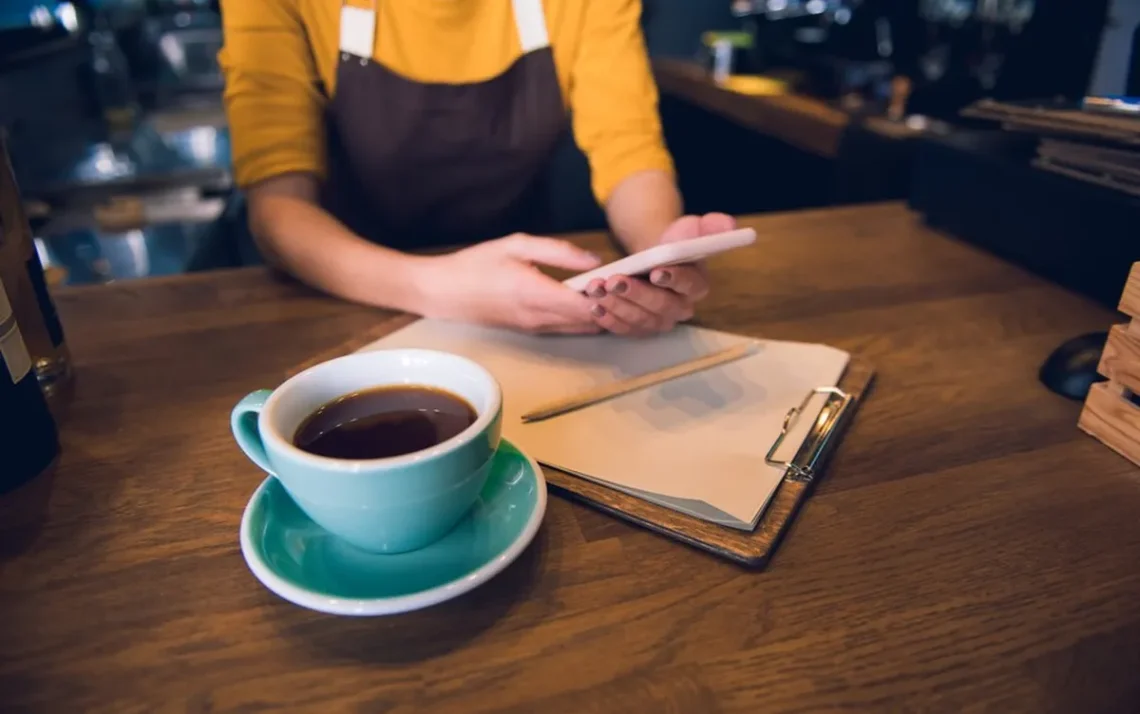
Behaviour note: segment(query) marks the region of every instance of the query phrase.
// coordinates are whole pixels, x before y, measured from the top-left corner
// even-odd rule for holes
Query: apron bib
[[[569,130],[569,117],[563,101],[549,41],[541,0],[513,0],[515,19],[523,53],[505,72],[488,80],[466,84],[421,83],[407,79],[371,59],[377,14],[374,0],[372,10],[343,6],[336,91],[326,113],[327,178],[321,192],[321,205],[353,231],[369,240],[402,250],[474,243],[519,231],[538,232],[546,202],[540,179],[562,136]]]

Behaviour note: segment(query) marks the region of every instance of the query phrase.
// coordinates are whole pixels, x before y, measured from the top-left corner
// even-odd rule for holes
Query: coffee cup
[[[318,525],[356,547],[374,553],[396,553],[417,550],[443,537],[473,507],[486,481],[501,436],[502,398],[499,384],[486,369],[464,357],[438,351],[414,349],[389,349],[351,354],[310,367],[271,390],[258,390],[244,397],[231,411],[231,428],[237,442],[250,460],[280,481],[299,507]],[[349,396],[384,388],[433,390],[451,395],[469,404],[473,421],[456,434],[409,453],[375,458],[346,458],[308,451],[297,445],[298,430],[325,407]]]

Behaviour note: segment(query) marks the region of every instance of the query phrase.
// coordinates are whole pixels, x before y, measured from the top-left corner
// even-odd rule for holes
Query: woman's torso
[[[541,178],[559,140],[569,129],[569,120],[552,53],[541,0],[514,0],[506,18],[515,41],[500,36],[501,2],[426,3],[410,20],[370,11],[341,11],[339,55],[326,118],[328,175],[322,190],[322,204],[359,236],[404,249],[477,242],[514,232],[537,232],[543,225]],[[407,60],[423,60],[424,54],[406,48],[445,47],[451,54],[440,63],[441,50],[432,59],[447,81],[419,75]],[[387,44],[380,31],[387,24],[407,23],[414,31],[389,34],[387,42],[396,48],[397,64],[368,58],[369,50]],[[467,43],[451,35],[460,30]]]
[[[623,177],[642,169],[673,170],[656,115],[656,93],[637,22],[641,3],[631,0],[350,0],[356,28],[366,24],[368,32],[345,53],[340,34],[344,4],[339,0],[232,0],[223,4],[227,44],[219,56],[227,78],[226,98],[237,183],[244,188],[284,173],[312,173],[321,180],[326,198],[361,191],[354,204],[365,205],[348,227],[387,244],[399,232],[422,233],[423,222],[452,221],[434,233],[453,235],[455,224],[465,228],[456,238],[478,238],[518,224],[515,211],[534,194],[519,183],[543,173],[542,160],[567,142],[569,131],[589,162],[589,188],[600,206]],[[392,247],[419,244],[421,235],[411,235]],[[498,209],[469,221],[470,213],[498,205]],[[500,186],[499,194],[488,197],[484,187]]]

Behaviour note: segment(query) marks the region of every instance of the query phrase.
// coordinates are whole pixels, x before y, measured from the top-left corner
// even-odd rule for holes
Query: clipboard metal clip
[[[811,483],[817,475],[816,466],[826,454],[833,437],[843,422],[842,418],[853,399],[851,395],[835,387],[819,387],[809,392],[800,405],[789,410],[785,418],[781,431],[766,455],[765,461],[768,465],[785,469],[785,478],[794,482]],[[790,460],[779,460],[774,457],[790,432],[796,427],[808,406],[819,395],[825,394],[826,398],[809,430],[795,454]]]

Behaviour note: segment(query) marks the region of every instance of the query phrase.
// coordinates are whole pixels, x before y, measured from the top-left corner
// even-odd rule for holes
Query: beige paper
[[[848,353],[823,345],[757,340],[757,351],[749,357],[539,422],[523,424],[520,416],[553,400],[570,397],[596,386],[667,367],[753,339],[694,327],[680,327],[667,334],[642,340],[615,336],[541,337],[435,320],[420,320],[367,346],[364,350],[409,347],[435,349],[463,355],[484,365],[500,382],[504,397],[503,435],[538,461],[707,520],[742,529],[752,529],[779,484],[784,470],[766,464],[764,458],[780,430],[788,410],[799,405],[812,388],[837,385],[848,361]]]

